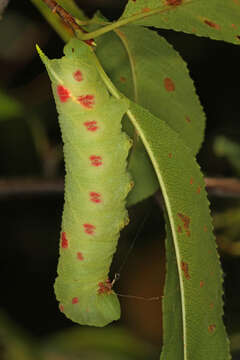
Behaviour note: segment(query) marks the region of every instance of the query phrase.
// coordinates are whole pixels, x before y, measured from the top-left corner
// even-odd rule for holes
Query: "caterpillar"
[[[127,158],[132,141],[122,129],[121,121],[129,106],[127,99],[116,99],[110,95],[96,67],[94,55],[91,48],[79,40],[73,38],[64,48],[64,56],[59,59],[49,60],[37,45],[38,52],[47,70],[52,84],[52,88],[59,117],[59,122],[62,135],[66,175],[65,180],[64,205],[60,241],[60,254],[57,271],[58,275],[55,281],[54,287],[60,310],[73,321],[83,325],[104,326],[120,317],[120,307],[117,295],[113,290],[108,275],[113,255],[116,249],[120,231],[128,222],[128,214],[126,208],[126,197],[133,185],[130,175],[127,171]]]

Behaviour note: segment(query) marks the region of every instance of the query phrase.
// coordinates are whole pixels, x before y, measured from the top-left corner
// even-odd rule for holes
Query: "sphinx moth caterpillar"
[[[62,134],[66,174],[65,183],[64,207],[60,240],[60,254],[58,266],[58,274],[54,286],[60,309],[69,318],[77,323],[96,326],[103,326],[120,317],[120,307],[118,299],[112,288],[112,284],[108,278],[109,267],[116,248],[120,230],[128,221],[127,211],[125,205],[126,197],[133,185],[131,178],[126,169],[128,153],[131,146],[131,140],[122,130],[121,120],[129,105],[126,99],[116,99],[110,95],[97,70],[94,56],[91,48],[79,40],[73,38],[64,48],[64,56],[60,59],[49,60],[37,46],[38,51],[50,77]]]

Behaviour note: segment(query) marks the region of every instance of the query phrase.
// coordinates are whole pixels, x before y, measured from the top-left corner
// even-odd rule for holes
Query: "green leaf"
[[[198,151],[203,139],[205,121],[204,114],[196,93],[186,65],[183,60],[168,42],[154,32],[145,28],[134,26],[125,26],[115,33],[109,33],[97,39],[97,54],[105,70],[117,88],[129,98],[136,101],[154,114],[164,120],[176,131],[180,134],[188,146],[192,148],[194,153]],[[152,168],[145,151],[139,142],[130,159],[129,169],[136,181],[135,187],[129,195],[128,201],[128,205],[133,204],[151,195],[157,190],[158,186]],[[166,85],[169,88],[174,81],[175,91],[166,91]],[[133,135],[128,131],[129,135]]]
[[[3,121],[22,116],[24,111],[22,104],[12,97],[7,94],[2,90],[0,88],[0,121]]]
[[[153,26],[159,28],[171,29],[201,36],[209,37],[213,39],[226,41],[236,44],[240,44],[240,0],[151,0],[129,0],[124,12],[120,20],[132,20],[136,25]]]
[[[204,180],[190,149],[186,146],[176,133],[163,122],[138,105],[132,102],[128,114],[144,144],[155,168],[163,195],[168,216],[173,241],[181,300],[178,302],[177,321],[173,320],[174,302],[171,308],[166,309],[166,303],[178,295],[179,288],[171,286],[172,294],[165,292],[165,310],[169,310],[166,315],[165,322],[174,321],[169,332],[171,336],[164,348],[164,359],[171,360],[201,360],[205,359],[218,360],[226,360],[230,358],[228,342],[222,319],[223,312],[222,295],[222,275],[212,230],[212,226],[207,197],[204,187]],[[180,310],[182,318],[182,323],[178,323]],[[171,274],[169,271],[169,282]],[[183,337],[179,339],[181,333]],[[182,330],[177,327],[181,326]]]

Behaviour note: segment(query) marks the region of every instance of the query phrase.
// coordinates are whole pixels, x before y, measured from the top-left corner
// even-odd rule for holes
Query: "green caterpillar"
[[[127,223],[128,219],[125,203],[126,196],[133,186],[130,176],[126,169],[128,152],[131,146],[131,139],[121,130],[121,120],[128,107],[128,101],[123,99],[119,100],[111,97],[98,72],[93,52],[89,46],[76,39],[72,39],[64,48],[65,56],[60,59],[49,60],[37,46],[38,52],[46,68],[52,83],[52,87],[59,116],[59,121],[63,139],[66,174],[65,181],[65,201],[63,213],[60,246],[60,256],[58,266],[58,275],[54,286],[60,309],[69,318],[77,323],[98,326],[103,326],[120,317],[120,306],[117,296],[112,289],[112,284],[108,278],[109,267],[116,248],[120,230]]]

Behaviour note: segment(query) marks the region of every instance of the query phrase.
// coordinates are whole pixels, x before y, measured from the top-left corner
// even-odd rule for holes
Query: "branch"
[[[74,31],[79,31],[82,33],[87,33],[87,31],[77,24],[74,17],[69,13],[55,1],[53,0],[42,0],[51,10],[54,13],[58,14],[60,18],[64,21],[64,23],[68,26]],[[88,40],[84,40],[84,42],[91,46],[95,45],[93,39],[86,39]]]
[[[42,196],[59,194],[63,194],[64,188],[64,184],[63,179],[46,180],[38,178],[13,178],[11,179],[0,179],[0,198],[7,198],[17,196]],[[205,178],[205,182],[209,196],[237,198],[240,197],[240,179],[230,178]],[[161,195],[159,190],[156,194],[156,196],[160,202]]]

